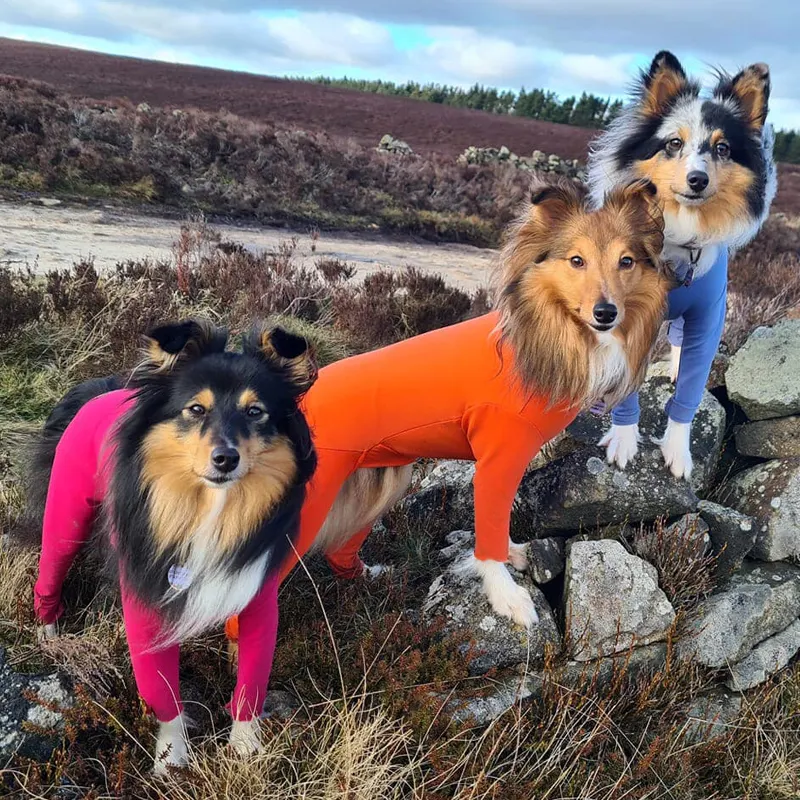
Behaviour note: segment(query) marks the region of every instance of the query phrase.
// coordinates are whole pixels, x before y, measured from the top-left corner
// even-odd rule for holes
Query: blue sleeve
[[[626,398],[612,410],[612,423],[615,425],[630,425],[638,423],[640,414],[639,397],[638,392],[634,392]]]
[[[691,422],[701,402],[714,358],[717,352],[725,322],[727,282],[727,264],[724,263],[725,272],[720,280],[707,287],[699,287],[698,299],[684,314],[683,338],[681,356],[675,392],[668,402],[666,407],[669,418],[680,423]],[[716,291],[716,297],[702,297],[711,287]],[[727,253],[723,255],[727,263]]]

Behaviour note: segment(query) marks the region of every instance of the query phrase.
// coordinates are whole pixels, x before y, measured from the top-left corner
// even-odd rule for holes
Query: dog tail
[[[336,550],[366,525],[376,520],[400,500],[410,486],[412,475],[412,464],[400,467],[366,468],[357,470],[343,485],[314,543],[314,550],[329,551]]]
[[[23,485],[26,496],[22,514],[10,531],[11,540],[22,546],[35,547],[41,544],[43,516],[56,449],[63,434],[82,406],[95,397],[122,387],[122,381],[116,376],[87,380],[73,388],[58,402],[39,433],[34,436],[23,457]]]

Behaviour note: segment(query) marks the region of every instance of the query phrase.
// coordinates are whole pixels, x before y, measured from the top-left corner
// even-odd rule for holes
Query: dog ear
[[[153,372],[160,373],[170,372],[178,365],[214,352],[223,352],[227,343],[227,330],[215,326],[206,320],[189,320],[184,322],[163,324],[153,329],[147,334],[144,366]]]
[[[555,182],[548,182],[536,179],[531,187],[529,217],[526,227],[529,235],[540,240],[542,244],[542,252],[533,259],[538,262],[546,258],[546,243],[550,241],[552,236],[567,220],[585,208],[588,193],[583,185],[561,179]]]
[[[693,87],[678,59],[668,51],[661,51],[654,58],[648,71],[641,76],[641,91],[640,106],[646,117],[659,117],[667,111],[675,99],[687,90]]]
[[[604,207],[612,207],[628,217],[630,226],[640,240],[641,245],[647,259],[657,270],[663,267],[661,255],[664,244],[664,219],[655,184],[646,179],[633,181],[608,193],[605,199]]]
[[[756,63],[744,69],[733,77],[723,76],[714,92],[715,97],[724,100],[733,100],[746,122],[755,129],[760,131],[766,121],[771,85],[770,74],[768,65],[764,63]]]
[[[315,382],[318,374],[318,368],[311,348],[305,337],[291,333],[278,326],[270,327],[261,325],[256,327],[245,343],[245,351],[264,360],[271,366],[286,375],[295,389],[295,397],[305,393]]]

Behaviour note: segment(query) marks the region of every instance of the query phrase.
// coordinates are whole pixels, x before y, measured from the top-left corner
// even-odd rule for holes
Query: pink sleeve
[[[249,720],[260,715],[265,699],[273,661],[278,627],[278,597],[279,576],[276,574],[269,578],[260,591],[239,615],[239,657],[237,682],[229,708],[235,720]]]

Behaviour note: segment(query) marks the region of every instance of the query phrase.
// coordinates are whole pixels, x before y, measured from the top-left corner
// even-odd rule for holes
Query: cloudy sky
[[[403,0],[380,3],[373,0],[295,0],[290,4],[259,0],[0,0],[0,35],[128,55],[276,75],[325,75],[428,81],[466,85],[476,82],[508,88],[546,87],[564,94],[587,90],[606,95],[621,96],[637,67],[647,63],[658,49],[672,49],[694,72],[718,65],[731,71],[754,61],[768,61],[773,71],[772,119],[777,127],[800,128],[800,0],[540,0]]]

